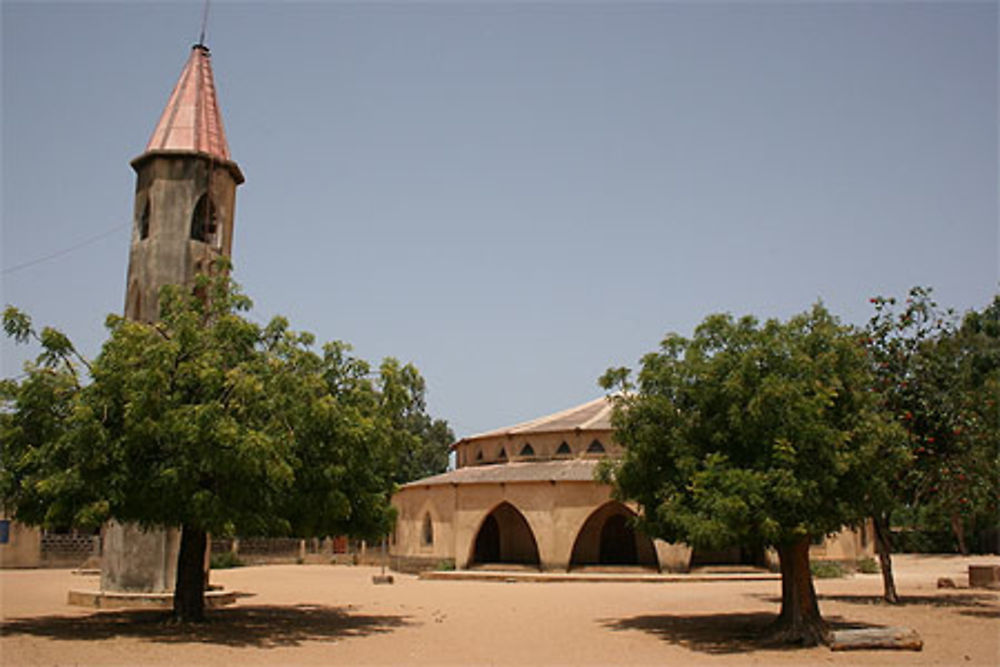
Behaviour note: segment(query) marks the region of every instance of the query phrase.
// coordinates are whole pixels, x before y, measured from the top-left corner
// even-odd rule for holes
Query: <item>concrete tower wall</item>
[[[145,154],[132,163],[137,173],[133,230],[130,248],[125,307],[125,317],[149,323],[158,319],[159,309],[158,299],[160,288],[170,284],[191,286],[197,274],[209,272],[218,256],[231,256],[236,188],[242,178],[232,163],[216,161],[211,156],[187,153],[154,152]],[[196,217],[204,229],[204,240],[192,239],[192,228]],[[198,205],[203,196],[207,196],[210,206]]]

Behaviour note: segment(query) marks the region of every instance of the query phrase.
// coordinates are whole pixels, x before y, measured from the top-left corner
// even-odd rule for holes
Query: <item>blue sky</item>
[[[933,286],[939,301],[960,311],[985,306],[998,286],[998,16],[997,3],[505,3],[215,2],[207,31],[230,149],[248,179],[238,192],[234,256],[236,273],[263,320],[278,312],[322,340],[348,340],[369,361],[390,355],[417,364],[429,382],[429,408],[463,436],[552,412],[601,395],[595,379],[610,365],[633,365],[670,330],[686,334],[710,312],[787,317],[821,299],[847,322],[864,323],[872,294],[901,294],[914,284]],[[105,314],[122,310],[134,177],[128,162],[142,151],[200,29],[201,3],[17,3],[2,3],[2,299],[65,331],[91,356],[100,348]],[[2,342],[2,374],[15,376],[30,352]],[[94,240],[48,261],[19,266]]]

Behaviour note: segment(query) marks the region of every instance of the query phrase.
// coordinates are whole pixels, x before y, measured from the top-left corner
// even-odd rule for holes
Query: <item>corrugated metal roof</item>
[[[562,481],[593,481],[595,468],[600,461],[592,459],[565,460],[530,462],[518,462],[491,465],[471,466],[461,468],[406,484],[401,488],[454,484],[499,483]]]
[[[202,45],[194,46],[147,146],[147,151],[189,151],[205,153],[227,161],[231,160],[216,93],[209,49]]]
[[[607,397],[602,397],[587,403],[559,412],[515,425],[466,437],[459,441],[456,445],[469,441],[500,436],[524,435],[577,430],[612,430],[611,419],[612,406]]]

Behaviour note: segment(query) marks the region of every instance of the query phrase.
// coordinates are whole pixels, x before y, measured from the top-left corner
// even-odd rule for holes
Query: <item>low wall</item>
[[[455,570],[455,560],[451,558],[442,558],[415,556],[390,556],[388,565],[390,569],[400,573],[417,574],[426,571],[451,570]],[[376,565],[382,564],[379,562],[370,563]]]
[[[41,565],[41,533],[37,528],[29,527],[14,521],[3,519],[6,524],[6,541],[0,544],[0,568],[35,568]]]
[[[99,562],[102,547],[100,535],[49,532],[14,521],[8,521],[6,529],[6,543],[0,543],[0,568],[73,568],[94,565]]]

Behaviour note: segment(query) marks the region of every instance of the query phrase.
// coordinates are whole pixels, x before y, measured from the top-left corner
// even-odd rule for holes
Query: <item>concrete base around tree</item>
[[[81,590],[71,589],[68,594],[67,603],[74,606],[80,606],[104,609],[163,609],[167,610],[173,608],[173,593],[142,593],[93,590]],[[237,596],[235,591],[214,590],[205,592],[205,608],[216,608],[231,605],[236,602]]]

